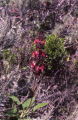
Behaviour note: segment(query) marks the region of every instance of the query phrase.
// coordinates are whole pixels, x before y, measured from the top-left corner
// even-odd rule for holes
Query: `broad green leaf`
[[[34,97],[32,98],[30,98],[25,101],[22,105],[23,109],[27,108],[30,104],[31,102],[31,104],[30,108],[33,104],[35,99]]]
[[[21,104],[21,103],[17,97],[12,95],[8,95],[9,97],[10,98],[19,105]]]
[[[43,107],[47,105],[49,103],[41,103],[37,104],[35,107],[34,105],[33,112],[34,112],[38,109]]]

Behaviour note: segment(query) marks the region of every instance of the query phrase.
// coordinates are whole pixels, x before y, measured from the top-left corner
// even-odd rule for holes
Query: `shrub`
[[[45,63],[48,70],[52,70],[53,68],[57,68],[61,65],[62,65],[66,57],[66,52],[64,46],[64,39],[63,38],[59,38],[57,35],[53,34],[49,35],[48,35],[46,39],[46,44],[44,49],[45,49],[46,54]]]

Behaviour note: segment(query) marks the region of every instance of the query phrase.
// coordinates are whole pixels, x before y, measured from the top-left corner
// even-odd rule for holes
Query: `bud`
[[[31,63],[31,67],[34,68],[36,64],[35,61],[32,61]]]

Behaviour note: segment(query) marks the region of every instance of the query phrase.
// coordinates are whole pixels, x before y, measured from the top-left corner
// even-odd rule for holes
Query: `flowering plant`
[[[44,51],[44,47],[46,44],[45,40],[43,40],[39,38],[38,40],[36,37],[33,43],[33,44],[35,48],[34,50],[33,48],[32,55],[32,60],[30,64],[34,74],[37,75],[38,75],[43,72],[44,72],[45,68],[44,59],[46,55]]]
[[[46,72],[53,70],[53,69],[56,70],[61,66],[66,58],[66,51],[64,47],[64,40],[63,38],[59,38],[56,34],[50,34],[52,35],[48,35],[46,38],[46,40],[42,40],[41,38],[37,39],[34,40],[33,45],[35,49],[33,49],[32,55],[32,59],[31,66],[33,70],[33,72],[37,75],[38,75],[43,72],[45,71]]]

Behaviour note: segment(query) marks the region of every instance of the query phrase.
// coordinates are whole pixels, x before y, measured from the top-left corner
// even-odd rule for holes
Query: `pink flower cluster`
[[[40,51],[36,51],[32,52],[32,57],[35,58],[42,57],[40,58],[45,57],[45,53],[39,50]]]
[[[44,45],[46,44],[45,40],[37,39],[35,39],[33,43],[35,45],[36,49],[36,50],[32,52],[32,58],[31,65],[30,63],[32,70],[33,68],[33,72],[37,75],[38,75],[44,71],[45,70],[44,59],[46,55],[44,51],[43,53]]]
[[[41,39],[35,39],[34,42],[34,44],[39,44],[37,45],[42,44],[42,45],[46,44],[45,40],[41,41]]]

